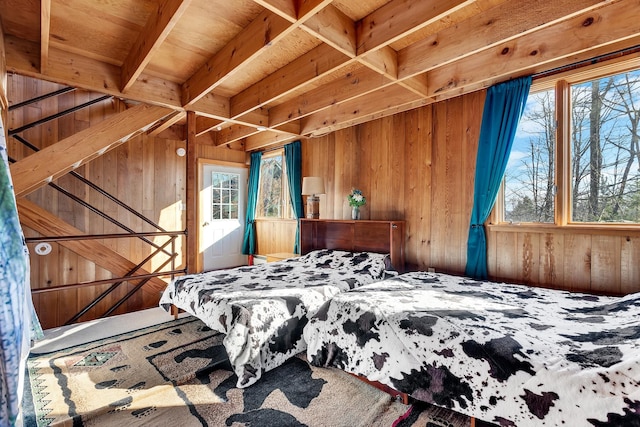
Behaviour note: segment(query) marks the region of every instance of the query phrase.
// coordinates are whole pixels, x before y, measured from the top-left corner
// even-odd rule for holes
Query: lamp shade
[[[304,177],[302,184],[302,190],[301,195],[308,195],[325,194],[324,181],[322,177]]]

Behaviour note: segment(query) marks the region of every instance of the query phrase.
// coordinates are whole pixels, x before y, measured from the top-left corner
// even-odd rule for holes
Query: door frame
[[[248,165],[244,163],[239,163],[217,160],[202,158],[198,158],[197,163],[196,212],[196,235],[197,246],[196,267],[196,272],[202,272],[204,267],[204,253],[200,250],[202,242],[201,229],[201,224],[203,223],[201,202],[200,195],[200,189],[202,188],[204,180],[204,166],[219,166],[228,167],[249,169]]]

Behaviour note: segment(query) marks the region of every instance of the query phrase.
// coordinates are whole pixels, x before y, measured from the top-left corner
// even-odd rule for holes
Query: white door
[[[201,171],[202,175],[199,200],[200,210],[200,252],[203,257],[203,267],[204,271],[238,266],[247,264],[247,256],[242,254],[242,245],[243,241],[247,192],[248,172],[247,168],[226,166],[211,164],[203,164]]]

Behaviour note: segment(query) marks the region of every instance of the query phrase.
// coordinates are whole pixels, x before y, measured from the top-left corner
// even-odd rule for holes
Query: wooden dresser
[[[384,253],[389,253],[393,267],[400,272],[404,272],[405,266],[405,251],[404,247],[405,231],[405,221],[385,220],[346,220],[300,219],[300,250],[303,255],[313,250],[322,248],[355,251],[366,251]]]

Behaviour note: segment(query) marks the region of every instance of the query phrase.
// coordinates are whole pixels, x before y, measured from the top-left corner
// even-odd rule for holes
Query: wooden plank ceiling
[[[4,34],[7,71],[168,108],[174,111],[165,125],[184,122],[187,110],[195,112],[196,134],[220,145],[241,142],[247,152],[300,137],[311,137],[486,87],[509,78],[538,72],[640,44],[640,0],[203,0],[0,0],[0,17]]]

